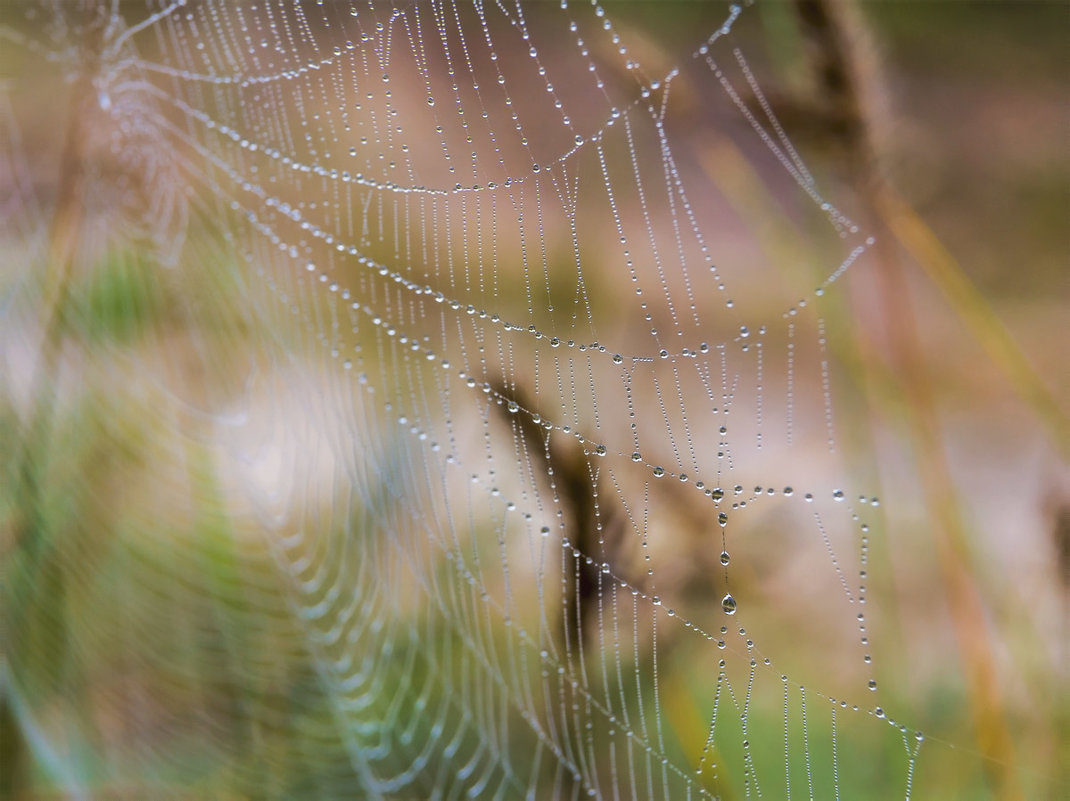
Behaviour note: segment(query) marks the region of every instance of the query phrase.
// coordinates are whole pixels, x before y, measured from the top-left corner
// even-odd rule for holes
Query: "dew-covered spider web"
[[[4,47],[27,63],[65,75],[76,99],[69,109],[46,103],[67,179],[43,189],[30,173],[40,150],[22,119],[5,122],[5,239],[22,268],[6,283],[8,331],[25,331],[27,357],[8,356],[23,429],[46,431],[52,455],[39,469],[19,464],[22,500],[45,510],[16,520],[8,596],[13,608],[4,684],[37,787],[83,798],[792,798],[927,797],[923,766],[959,750],[920,732],[913,711],[885,698],[881,654],[894,658],[900,623],[866,599],[891,581],[880,541],[888,536],[873,463],[867,463],[844,285],[873,266],[874,236],[841,176],[819,177],[768,91],[759,6],[593,4],[586,2],[120,1],[19,6],[4,28]],[[75,489],[46,502],[50,485]]]

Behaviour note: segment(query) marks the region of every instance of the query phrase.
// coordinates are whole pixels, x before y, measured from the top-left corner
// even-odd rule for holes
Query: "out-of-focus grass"
[[[115,254],[72,286],[65,318],[72,329],[66,333],[85,342],[91,347],[107,341],[134,344],[151,333],[153,328],[165,325],[170,315],[165,296],[156,278],[157,266],[148,258],[149,254],[134,251]]]

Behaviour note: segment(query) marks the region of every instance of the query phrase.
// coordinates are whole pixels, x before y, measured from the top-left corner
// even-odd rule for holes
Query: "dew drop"
[[[726,551],[722,551],[720,555],[720,560],[721,564],[727,566],[730,561],[730,554]]]
[[[660,466],[656,466],[653,470],[653,475],[657,478],[662,478],[665,474],[664,469]]]
[[[737,607],[737,601],[729,594],[727,594],[723,597],[721,605],[724,612],[729,615],[735,614]]]

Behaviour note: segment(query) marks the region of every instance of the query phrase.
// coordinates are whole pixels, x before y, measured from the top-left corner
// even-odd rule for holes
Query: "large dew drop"
[[[737,603],[731,594],[726,594],[722,600],[722,608],[725,613],[730,615],[735,614],[737,607]]]

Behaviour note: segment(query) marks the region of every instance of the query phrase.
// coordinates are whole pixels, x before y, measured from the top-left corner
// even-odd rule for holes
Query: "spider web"
[[[30,52],[87,74],[85,144],[102,165],[86,182],[80,265],[117,251],[150,316],[151,351],[108,343],[95,357],[132,382],[135,400],[106,402],[109,417],[151,410],[156,489],[122,506],[133,510],[97,579],[78,571],[80,545],[54,534],[55,552],[69,571],[66,609],[86,618],[68,637],[67,668],[35,675],[20,666],[33,637],[18,638],[6,682],[31,748],[54,784],[86,798],[98,787],[301,798],[838,797],[867,789],[910,797],[924,737],[882,705],[866,604],[871,542],[882,514],[839,404],[853,405],[834,369],[843,312],[835,297],[847,271],[864,270],[874,240],[826,195],[780,123],[748,57],[754,8],[711,3],[693,40],[660,47],[624,9],[594,4],[190,2],[42,9],[43,33],[4,32]],[[46,699],[78,672],[112,674],[91,711],[59,723]],[[38,205],[19,189],[7,233],[39,264],[50,246]],[[22,167],[13,132],[7,146],[13,177]]]

